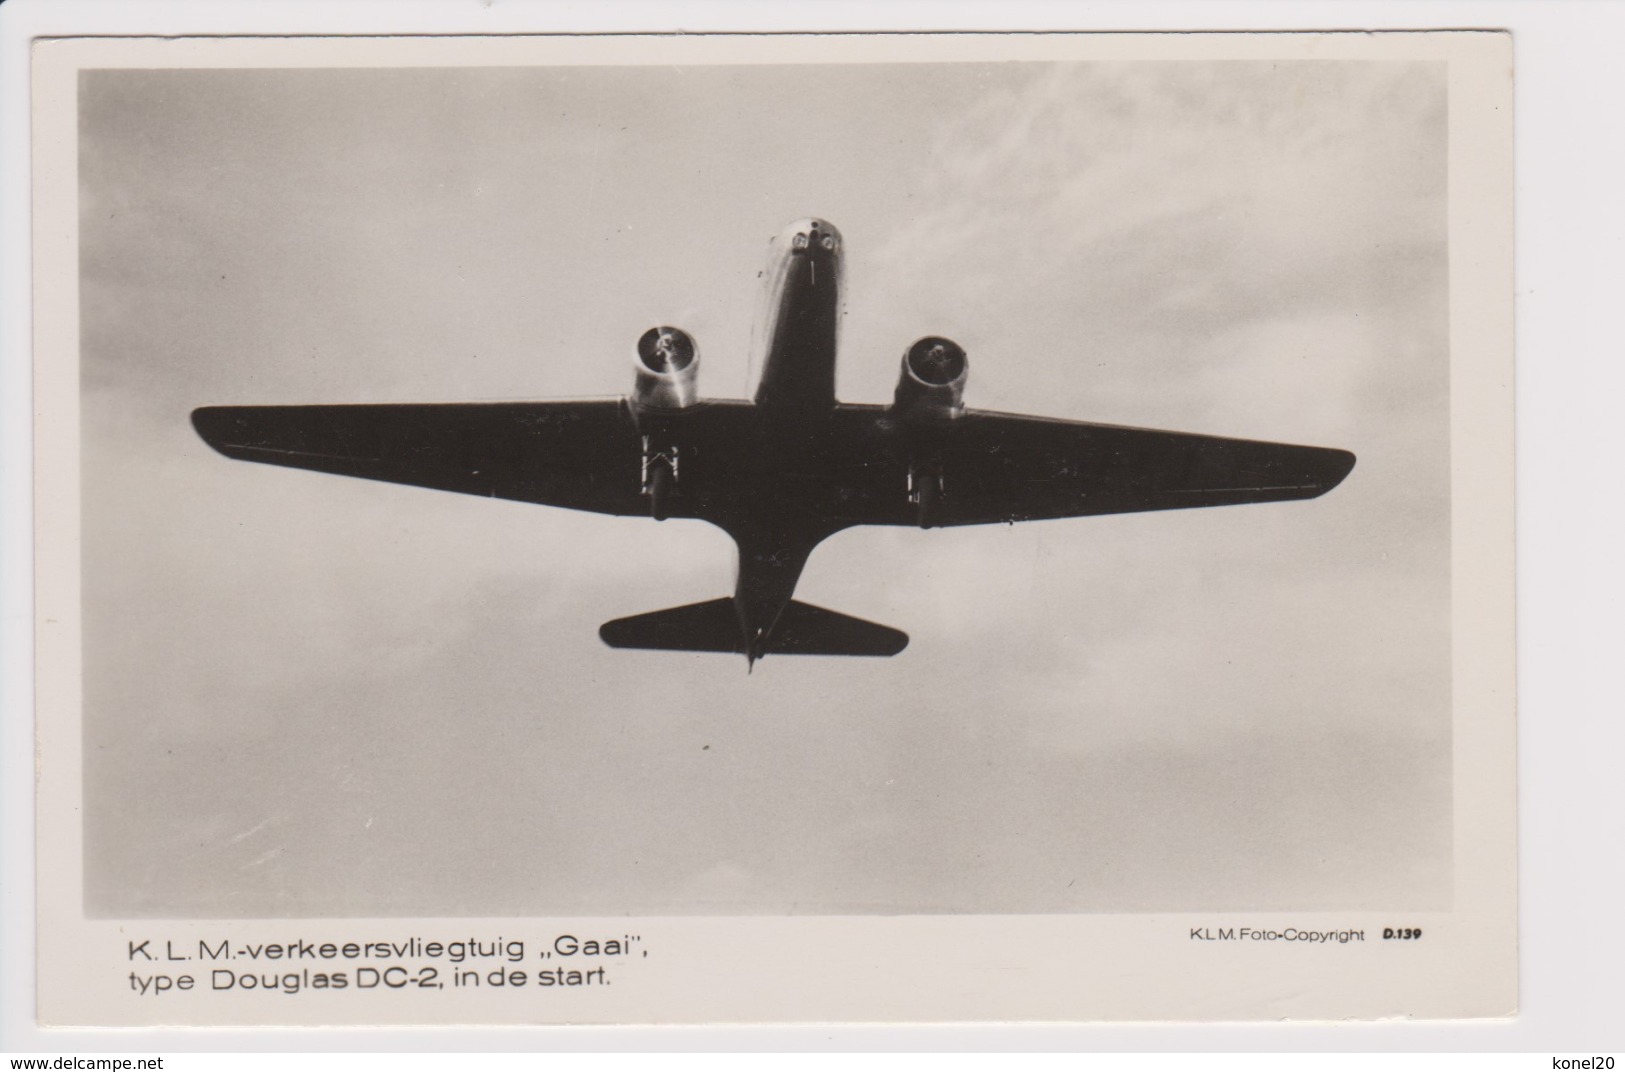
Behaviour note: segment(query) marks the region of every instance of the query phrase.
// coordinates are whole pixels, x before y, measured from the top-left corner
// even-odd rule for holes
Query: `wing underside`
[[[624,401],[617,399],[524,403],[206,407],[193,412],[193,425],[204,440],[227,457],[354,477],[613,514],[637,513],[646,510],[638,482],[639,439]]]
[[[933,525],[950,526],[1296,500],[1316,497],[1336,486],[1354,466],[1354,455],[1343,450],[1177,432],[1037,418],[971,410],[959,418],[919,432],[900,462],[915,473],[871,471],[870,480],[887,482],[894,488],[940,473],[940,493],[933,507]],[[864,496],[870,509],[860,523],[918,524],[918,508],[894,493]],[[861,425],[874,407],[841,407],[844,419]]]
[[[681,449],[681,475],[669,505],[670,516],[702,518],[727,527],[789,515],[827,531],[860,524],[917,525],[922,515],[911,493],[924,480],[938,481],[929,524],[951,526],[1308,499],[1334,488],[1354,466],[1354,455],[1336,449],[972,411],[956,419],[919,426],[902,425],[882,406],[838,405],[828,421],[785,445],[765,436],[760,414],[748,403],[720,401],[695,406],[669,421],[669,439]],[[649,514],[640,471],[645,452],[636,421],[624,399],[521,403],[208,407],[193,412],[193,423],[206,442],[228,457],[355,477],[611,514]]]

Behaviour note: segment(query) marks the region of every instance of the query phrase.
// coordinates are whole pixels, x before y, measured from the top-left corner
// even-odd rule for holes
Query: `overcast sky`
[[[1206,910],[1440,906],[1450,898],[1449,577],[1444,82],[1442,65],[1387,63],[1000,64],[957,66],[87,72],[81,80],[87,907],[94,914],[217,916],[448,914]],[[651,324],[679,323],[700,340],[704,394],[748,396],[767,240],[794,217],[827,216],[846,236],[848,287],[838,391],[845,401],[887,401],[904,347],[925,333],[954,336],[971,354],[971,406],[1340,447],[1360,457],[1342,488],[1309,502],[940,531],[851,529],[814,552],[797,598],[905,629],[913,643],[894,660],[768,658],[749,676],[740,657],[611,651],[596,638],[602,620],[731,593],[734,551],[726,535],[700,522],[609,518],[229,461],[197,440],[186,418],[196,405],[505,399],[625,393],[635,338]]]

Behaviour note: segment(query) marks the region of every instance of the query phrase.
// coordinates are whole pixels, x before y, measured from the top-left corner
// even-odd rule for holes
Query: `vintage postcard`
[[[39,1021],[54,1026],[1234,1020],[1504,1017],[1517,1007],[1513,672],[1511,47],[1505,33],[45,39],[34,44]]]

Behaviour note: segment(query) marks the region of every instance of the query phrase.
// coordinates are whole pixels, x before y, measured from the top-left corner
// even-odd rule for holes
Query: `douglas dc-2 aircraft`
[[[891,656],[909,643],[901,631],[791,599],[809,554],[824,538],[854,525],[953,526],[1314,498],[1338,485],[1356,461],[1347,451],[976,411],[961,404],[969,366],[964,349],[946,337],[928,336],[907,347],[891,405],[840,404],[833,396],[843,255],[841,234],[827,221],[803,218],[773,240],[769,346],[754,401],[698,399],[698,354],[693,338],[675,326],[652,327],[637,341],[634,390],[628,398],[511,403],[205,407],[191,414],[195,429],[213,448],[232,458],[615,515],[697,518],[723,528],[738,545],[738,571],[734,596],[608,621],[599,634],[610,647],[744,654],[751,664],[767,654]]]

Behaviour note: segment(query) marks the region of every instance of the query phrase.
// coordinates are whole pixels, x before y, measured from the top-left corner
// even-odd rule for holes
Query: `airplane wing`
[[[192,412],[193,425],[204,440],[227,457],[348,476],[611,514],[648,513],[648,502],[640,493],[641,444],[624,399],[518,403],[205,407]]]
[[[921,431],[911,452],[917,470],[922,460],[941,471],[941,492],[930,513],[932,525],[950,526],[1306,499],[1316,497],[1335,487],[1353,469],[1355,455],[1343,450],[967,410],[962,416]],[[893,492],[865,495],[863,523],[918,525],[918,508]],[[906,459],[893,472],[874,466],[874,476],[893,488],[908,481]],[[872,419],[874,407],[840,406],[841,417],[859,427]]]
[[[1336,486],[1355,464],[1347,451],[975,411],[899,436],[883,406],[838,405],[826,438],[804,451],[764,461],[759,454],[752,406],[725,400],[699,404],[682,416],[683,478],[670,515],[724,522],[745,504],[792,488],[800,510],[838,527],[857,524],[918,525],[920,509],[907,498],[910,465],[933,467],[942,474],[941,492],[930,511],[930,525],[949,526],[1312,498]],[[641,438],[624,399],[510,403],[206,407],[193,412],[193,425],[208,443],[227,457],[349,476],[617,515],[648,515],[651,504],[641,488]]]

